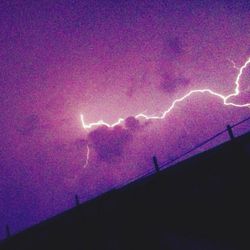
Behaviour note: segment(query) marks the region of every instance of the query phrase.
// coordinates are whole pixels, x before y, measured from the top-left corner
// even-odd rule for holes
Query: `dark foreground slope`
[[[232,141],[226,143],[206,152],[191,158],[152,176],[140,180],[121,189],[112,191],[96,199],[81,205],[41,224],[27,230],[2,242],[0,248],[13,250],[34,249],[87,249],[114,250],[153,249],[176,250],[182,249],[187,250],[250,249],[249,224],[249,177],[247,173],[250,166],[250,132]]]

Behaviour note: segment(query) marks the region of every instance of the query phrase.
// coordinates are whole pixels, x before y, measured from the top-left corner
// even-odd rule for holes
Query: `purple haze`
[[[231,60],[238,66],[242,65],[250,55],[250,4],[248,0],[222,1],[168,1],[162,0],[152,1],[100,1],[32,1],[2,0],[0,4],[0,115],[1,119],[0,132],[1,143],[0,148],[0,238],[4,237],[4,227],[8,223],[12,232],[16,232],[74,206],[74,194],[78,194],[82,201],[93,197],[152,169],[152,156],[156,154],[160,162],[170,160],[223,129],[228,125],[249,116],[249,108],[224,107],[220,99],[207,95],[195,95],[177,106],[164,120],[143,122],[136,119],[132,116],[145,110],[150,114],[159,113],[169,106],[172,101],[194,88],[210,88],[225,95],[233,92],[235,79],[237,72]],[[87,133],[81,126],[80,117],[82,112],[88,122],[94,122],[100,119],[110,122],[115,122],[119,116],[127,118],[125,124],[111,129],[102,126]],[[250,69],[246,69],[242,78],[241,86],[242,94],[234,100],[241,103],[250,99],[249,84]],[[87,167],[83,169],[86,159],[87,144],[90,148],[90,160]],[[234,131],[238,134],[246,132],[249,127],[249,123]],[[226,135],[207,146],[211,147],[227,139]]]

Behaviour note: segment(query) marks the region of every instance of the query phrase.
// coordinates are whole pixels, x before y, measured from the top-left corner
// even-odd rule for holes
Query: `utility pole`
[[[9,238],[11,236],[10,231],[10,229],[8,225],[6,225],[6,238]]]
[[[153,162],[155,169],[157,173],[161,171],[160,170],[158,162],[156,156],[153,156]]]
[[[230,125],[227,125],[227,129],[229,136],[231,140],[235,139],[235,137],[233,133],[232,128]]]
[[[76,207],[80,205],[79,198],[77,194],[76,193],[75,198]]]

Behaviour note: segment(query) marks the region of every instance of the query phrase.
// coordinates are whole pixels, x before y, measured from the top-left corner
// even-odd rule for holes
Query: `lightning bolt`
[[[234,69],[238,70],[239,72],[239,68],[233,60],[229,59],[226,59],[231,63],[232,63]]]
[[[87,143],[86,150],[87,148],[86,154],[86,158],[85,162],[83,166],[83,168],[86,168],[88,166],[90,154],[90,149],[88,144]]]
[[[140,119],[141,118],[147,120],[159,120],[164,119],[167,115],[167,114],[171,112],[178,103],[182,102],[189,97],[193,95],[198,93],[205,94],[205,93],[210,94],[219,98],[222,100],[224,105],[228,106],[232,106],[241,108],[246,107],[250,107],[250,103],[240,104],[236,104],[232,102],[229,102],[229,98],[237,96],[240,94],[240,79],[243,73],[244,69],[246,69],[250,63],[250,57],[245,61],[244,65],[239,68],[238,68],[234,65],[235,66],[233,67],[238,69],[238,73],[234,82],[235,86],[234,92],[226,96],[223,95],[219,93],[215,92],[210,89],[207,88],[203,89],[197,89],[189,91],[188,93],[183,96],[179,98],[174,100],[170,106],[158,116],[154,115],[147,115],[143,113],[139,113],[133,117]],[[90,124],[85,123],[83,114],[81,114],[80,117],[83,129],[91,129],[94,127],[102,126],[106,126],[111,128],[123,123],[125,120],[124,118],[120,118],[115,122],[110,124],[102,120],[96,121],[98,122],[88,123]]]

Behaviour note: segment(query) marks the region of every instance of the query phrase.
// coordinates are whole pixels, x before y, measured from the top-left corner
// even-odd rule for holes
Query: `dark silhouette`
[[[74,196],[77,207],[72,209],[16,235],[10,237],[9,228],[5,227],[8,238],[0,244],[0,250],[19,250],[70,249],[110,250],[114,249],[123,250],[153,249],[158,250],[199,250],[203,249],[210,250],[238,250],[249,249],[248,220],[250,208],[248,200],[249,194],[249,185],[248,174],[250,155],[250,133],[240,136],[217,147],[195,156],[166,169],[161,169],[160,174],[155,174],[139,179],[128,185],[119,189],[113,190],[93,200],[80,204],[78,196]],[[159,168],[156,157],[152,157],[157,173]]]
[[[156,172],[159,172],[160,171],[158,162],[156,156],[153,156],[153,161]]]
[[[76,206],[79,206],[80,204],[78,195],[75,195],[75,200]]]
[[[8,225],[6,225],[6,237],[9,238],[11,236],[10,231],[10,229]]]
[[[233,140],[235,138],[233,133],[232,128],[230,125],[227,125],[227,130],[231,140]]]

